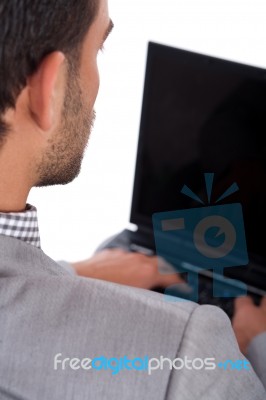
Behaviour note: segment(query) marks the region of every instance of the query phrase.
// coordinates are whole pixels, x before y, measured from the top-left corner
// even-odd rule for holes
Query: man
[[[68,183],[77,176],[94,118],[93,108],[99,87],[97,55],[112,26],[109,17],[107,0],[20,0],[0,0],[1,35],[0,58],[0,111],[1,115],[0,182],[0,212],[0,396],[1,400],[88,399],[191,399],[263,399],[265,395],[262,385],[239,351],[230,323],[223,312],[213,307],[197,305],[189,302],[166,303],[159,294],[107,282],[108,266],[120,264],[118,283],[123,283],[128,279],[121,277],[122,263],[129,263],[134,275],[137,267],[142,271],[140,287],[148,287],[161,283],[156,268],[156,259],[116,252],[102,254],[91,260],[84,274],[84,263],[76,264],[77,272],[96,278],[107,278],[103,281],[73,276],[41,252],[35,208],[26,204],[28,193],[33,186],[43,186]],[[164,369],[157,369],[149,376],[146,369],[140,371],[140,360],[161,357],[173,360],[179,358],[175,368],[170,368],[166,359]],[[240,362],[243,371],[203,367],[206,358],[224,362],[229,359]],[[118,358],[126,363],[123,371],[111,373]],[[133,369],[129,361],[139,358]]]

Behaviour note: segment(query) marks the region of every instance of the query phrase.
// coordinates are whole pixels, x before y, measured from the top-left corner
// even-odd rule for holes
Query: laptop
[[[224,268],[220,273],[211,268],[202,268],[196,271],[199,277],[199,295],[197,301],[201,304],[213,304],[222,308],[232,318],[234,299],[229,296],[213,296],[213,279],[220,281],[243,282],[257,305],[266,293],[266,70],[259,68],[149,42],[144,93],[130,222],[136,229],[127,229],[106,241],[98,250],[106,248],[121,248],[152,256],[158,254],[162,269],[173,265],[168,259],[167,251],[159,255],[154,228],[154,215],[185,210],[205,209],[216,199],[223,198],[221,205],[240,204],[242,209],[248,260],[241,266],[241,259],[229,268]],[[175,265],[173,269],[181,271],[185,279],[190,269],[195,272],[196,263],[186,260],[188,253],[182,253],[183,259],[178,261],[189,270],[187,271]],[[212,179],[212,194],[206,188],[206,176]],[[182,297],[182,292],[173,289],[170,295]],[[185,246],[186,237],[181,236]],[[230,187],[240,189],[228,191]],[[163,289],[155,288],[158,292]]]

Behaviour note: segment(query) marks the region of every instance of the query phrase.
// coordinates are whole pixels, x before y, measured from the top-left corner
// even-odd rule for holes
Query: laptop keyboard
[[[202,305],[207,304],[219,307],[219,308],[223,309],[230,319],[232,319],[234,312],[234,299],[230,298],[221,298],[213,297],[213,288],[212,279],[203,275],[199,275],[199,282],[198,303]],[[110,240],[104,243],[98,250],[99,252],[105,248],[122,248],[128,251],[138,251],[146,253],[140,249],[144,249],[148,251],[147,255],[152,255],[154,254],[152,250],[149,250],[150,246],[145,247],[145,242],[142,240],[140,240],[140,235],[130,231],[126,230],[120,233],[122,234],[116,236]],[[261,296],[256,295],[248,293],[253,299],[255,304],[259,305],[261,300]],[[171,290],[171,296],[182,297],[182,293],[179,291]],[[166,289],[160,288],[154,288],[153,290],[160,293],[164,293]],[[139,240],[136,240],[137,236]]]

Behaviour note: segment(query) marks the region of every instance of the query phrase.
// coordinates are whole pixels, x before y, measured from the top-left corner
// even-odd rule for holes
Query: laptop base
[[[111,237],[104,242],[97,248],[96,253],[108,249],[115,249],[117,248],[132,252],[138,252],[150,256],[156,255],[155,249],[152,249],[147,239],[147,235],[138,231],[134,232],[127,229],[120,233]],[[231,320],[234,313],[234,298],[223,298],[213,297],[213,283],[212,274],[208,271],[209,276],[206,275],[206,271],[199,272],[199,286],[198,303],[201,305],[206,304],[216,306],[224,310]],[[261,296],[250,291],[248,295],[252,297],[256,305],[259,305],[261,301]],[[182,298],[182,292],[175,288],[171,288],[170,295],[175,297]],[[164,294],[166,289],[157,287],[151,290]],[[185,280],[185,274],[182,274]]]

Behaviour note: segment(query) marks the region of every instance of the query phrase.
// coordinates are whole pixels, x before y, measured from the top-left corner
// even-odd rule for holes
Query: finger
[[[163,287],[164,288],[168,288],[166,287],[171,286],[177,284],[186,284],[185,280],[183,280],[179,274],[163,275],[160,274],[159,279],[159,286]]]
[[[171,275],[175,274],[179,272],[175,266],[167,261],[167,260],[159,256],[153,258],[154,262],[155,262],[159,272],[162,275]]]
[[[247,296],[248,297],[241,297],[236,299],[235,302],[235,310],[238,311],[244,307],[249,306],[255,306],[251,297]]]
[[[113,256],[118,256],[123,255],[128,253],[125,249],[121,248],[112,248],[104,250],[105,253]]]

